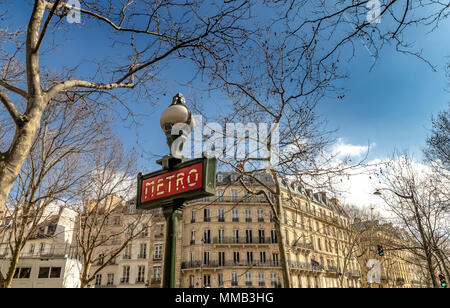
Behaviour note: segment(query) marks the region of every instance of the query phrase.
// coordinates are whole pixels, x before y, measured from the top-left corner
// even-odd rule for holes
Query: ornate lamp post
[[[166,136],[168,145],[170,150],[170,155],[164,156],[162,160],[157,161],[158,164],[162,165],[163,169],[172,170],[178,164],[187,160],[181,156],[181,152],[184,144],[184,139],[174,150],[173,143],[179,138],[183,138],[183,133],[179,131],[175,134],[174,125],[185,124],[192,129],[194,125],[194,121],[192,115],[185,102],[185,99],[180,92],[173,99],[172,103],[162,114],[160,120],[160,125]],[[176,250],[177,242],[178,222],[181,215],[181,208],[184,202],[184,199],[174,199],[172,206],[163,207],[163,211],[166,221],[166,239],[164,265],[163,280],[163,288],[175,288],[176,260]]]
[[[185,141],[194,125],[192,115],[185,103],[185,99],[180,93],[173,98],[172,104],[162,113],[160,121],[161,127],[166,136],[168,145],[171,153],[156,162],[161,165],[163,169],[144,175],[140,172],[137,177],[137,192],[136,205],[137,209],[148,210],[162,208],[166,221],[166,238],[163,279],[163,288],[175,288],[176,258],[178,223],[184,202],[198,199],[215,194],[216,184],[216,173],[217,159],[204,157],[188,160],[181,155]]]

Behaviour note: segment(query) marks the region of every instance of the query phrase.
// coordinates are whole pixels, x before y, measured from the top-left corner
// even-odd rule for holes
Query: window
[[[252,230],[246,230],[246,243],[252,243]]]
[[[38,275],[38,278],[41,279],[49,278],[50,271],[50,267],[40,267]]]
[[[18,268],[16,271],[17,277],[13,277],[16,278],[22,279],[26,279],[30,278],[31,270],[31,268]],[[17,271],[18,270],[20,271]]]
[[[252,278],[251,273],[247,272],[246,274],[245,272],[245,282],[246,286],[252,286]]]
[[[232,272],[231,275],[231,285],[234,286],[238,286],[238,281],[237,274],[236,272]]]
[[[119,226],[120,224],[120,217],[118,216],[114,218],[114,224],[115,226]]]
[[[193,245],[195,244],[195,232],[194,230],[192,231],[191,232],[190,244]]]
[[[149,235],[149,228],[147,224],[143,224],[142,227],[142,231],[141,236],[144,237],[148,237]]]
[[[131,259],[132,249],[132,244],[128,244],[125,249],[124,252],[123,259],[126,260]]]
[[[225,221],[224,216],[224,209],[218,209],[218,220],[219,222],[223,222]]]
[[[247,264],[249,265],[253,264],[253,252],[251,251],[247,251]]]
[[[258,230],[258,233],[259,243],[263,244],[264,242],[265,244],[265,233],[263,229],[259,229],[261,230]]]
[[[238,229],[234,229],[233,232],[233,243],[239,243],[239,231]]]
[[[236,252],[233,252],[233,260],[234,264],[239,264],[240,260],[240,253],[238,251],[234,251]]]
[[[219,229],[218,232],[218,243],[224,243],[224,231],[223,229]]]
[[[32,254],[34,253],[35,248],[35,244],[31,244],[30,246],[29,253]]]
[[[224,278],[223,273],[219,273],[218,276],[218,285],[219,287],[223,287],[224,285]]]
[[[245,209],[245,216],[246,222],[251,222],[252,220],[251,215],[251,211],[249,209]]]
[[[155,236],[158,237],[162,237],[164,234],[164,224],[162,223],[158,223],[160,224],[156,224]]]
[[[205,229],[204,232],[203,243],[208,244],[212,243],[211,242],[210,234],[210,230],[209,229]]]
[[[101,286],[102,282],[102,276],[101,274],[97,274],[95,278],[95,286]]]
[[[239,222],[239,218],[238,209],[232,209],[232,221],[235,222]]]
[[[260,273],[262,272],[258,273],[258,285],[261,286],[265,286],[264,273]]]
[[[39,250],[40,254],[43,254],[45,250],[45,243],[41,243],[40,245],[40,249]]]
[[[262,264],[266,263],[266,253],[265,251],[261,251],[260,254],[260,261]]]
[[[129,283],[130,270],[130,266],[123,266],[123,270],[122,274],[123,273],[121,282],[124,283]]]
[[[218,254],[219,267],[220,266],[225,266],[225,253],[224,251],[220,251]]]
[[[258,222],[264,222],[264,213],[263,209],[259,209],[257,210]]]
[[[195,223],[196,214],[196,210],[192,210],[191,215],[191,223]]]
[[[161,278],[161,265],[154,265],[153,268],[153,279],[156,280],[160,280]]]
[[[138,266],[138,272],[137,281],[135,282],[139,283],[143,283],[145,280],[145,266]]]
[[[203,265],[209,266],[210,262],[210,252],[208,251],[206,251],[202,254],[204,254],[203,259]]]
[[[204,222],[210,222],[211,218],[210,220],[210,209],[204,209]]]
[[[270,278],[271,286],[273,287],[277,287],[277,277],[276,273],[270,273]]]
[[[224,191],[222,190],[218,190],[218,200],[219,202],[223,202],[224,200]]]
[[[107,285],[109,286],[114,285],[114,275],[113,273],[109,273],[107,277]]]
[[[204,275],[203,278],[203,286],[206,287],[211,287],[211,282],[210,275]]]
[[[154,258],[152,259],[157,260],[158,260],[162,259],[162,244],[156,244],[154,247]]]
[[[270,222],[274,222],[274,217],[272,209],[271,211],[270,209],[269,214]]]
[[[190,275],[189,278],[189,288],[194,288],[194,275]]]
[[[271,242],[274,243],[278,243],[277,238],[276,230],[274,229],[272,229],[271,232]]]
[[[61,267],[52,267],[50,273],[50,278],[60,278],[61,274]]]
[[[279,266],[279,255],[275,253],[272,254],[273,264],[275,266]]]
[[[140,253],[139,258],[142,259],[146,259],[147,257],[147,244],[145,243],[141,244],[140,245]]]
[[[217,180],[218,182],[222,182],[223,180],[223,175],[222,174],[218,174],[217,176]]]
[[[238,194],[237,190],[232,190],[231,192],[232,196],[232,200],[233,202],[237,202],[238,200]]]

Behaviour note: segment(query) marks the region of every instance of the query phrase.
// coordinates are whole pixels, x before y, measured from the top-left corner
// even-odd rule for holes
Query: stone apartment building
[[[249,196],[236,181],[236,175],[231,173],[218,173],[217,178],[217,196],[188,204],[183,212],[181,233],[182,245],[180,271],[179,275],[182,287],[281,287],[282,283],[279,251],[272,210],[268,202],[261,196]],[[282,223],[283,240],[286,242],[287,254],[293,286],[302,288],[315,287],[337,287],[342,283],[344,287],[361,287],[361,282],[359,265],[355,256],[346,261],[346,270],[343,274],[343,256],[339,249],[345,242],[343,229],[350,228],[349,221],[341,211],[336,200],[328,200],[325,194],[316,194],[295,186],[285,187],[283,194],[284,215]],[[271,177],[263,173],[260,179],[270,185]],[[340,275],[344,275],[344,279],[339,280]]]
[[[356,224],[357,229],[361,234],[361,241],[360,245],[361,251],[359,258],[361,264],[367,263],[369,259],[376,259],[379,264],[381,272],[380,282],[369,284],[366,279],[362,279],[364,287],[379,288],[414,288],[427,287],[426,273],[424,271],[425,265],[413,252],[411,248],[415,246],[408,240],[406,232],[400,228],[394,227],[391,223],[385,224],[381,223],[377,220],[360,222]],[[383,250],[383,256],[378,255],[378,248],[380,245]],[[365,278],[367,271],[364,271]]]
[[[109,253],[122,246],[124,242],[130,237],[126,232],[126,227],[133,222],[137,215],[143,215],[147,218],[142,219],[142,231],[139,236],[132,239],[120,253],[99,272],[91,283],[90,287],[101,288],[134,288],[161,287],[162,279],[162,266],[165,229],[165,222],[161,210],[155,210],[147,212],[138,212],[135,207],[135,200],[127,202],[122,199],[123,206],[118,207],[110,216],[102,233],[100,236],[109,238],[107,242],[96,250],[94,258],[98,260],[92,267],[90,272],[95,273],[98,268],[105,263]]]
[[[80,274],[81,264],[74,256],[72,248],[74,243],[74,232],[76,217],[76,212],[70,209],[62,207],[52,204],[47,207],[43,215],[37,230],[30,238],[21,252],[19,262],[14,277],[12,285],[13,288],[78,288],[80,285]],[[0,239],[0,269],[4,275],[9,267],[11,253],[9,247],[9,240],[11,236],[7,220],[2,222],[6,228],[6,232],[2,232],[2,236]]]

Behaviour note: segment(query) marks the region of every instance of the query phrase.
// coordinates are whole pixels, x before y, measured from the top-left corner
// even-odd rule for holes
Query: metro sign
[[[217,160],[214,158],[201,158],[178,164],[174,170],[160,170],[146,175],[138,174],[138,181],[137,209],[152,209],[172,205],[174,200],[179,200],[188,201],[214,195],[216,186],[216,170]]]

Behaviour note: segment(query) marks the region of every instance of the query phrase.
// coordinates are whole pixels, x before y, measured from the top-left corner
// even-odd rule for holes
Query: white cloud
[[[343,138],[338,138],[337,143],[333,146],[332,151],[333,156],[336,156],[337,159],[343,159],[347,157],[360,157],[368,152],[369,149],[374,147],[377,145],[374,143],[370,143],[372,144],[364,146],[358,145],[354,145],[347,143],[345,143]]]

